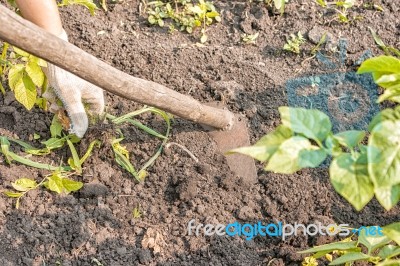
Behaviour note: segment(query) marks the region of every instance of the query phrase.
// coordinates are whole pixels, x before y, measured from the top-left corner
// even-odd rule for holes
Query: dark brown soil
[[[303,256],[295,252],[332,240],[321,236],[308,237],[295,236],[283,241],[278,238],[258,237],[249,241],[239,237],[222,237],[188,236],[187,223],[194,218],[199,223],[257,222],[312,223],[316,221],[346,223],[354,227],[365,225],[385,225],[400,219],[399,206],[387,212],[373,199],[361,212],[357,212],[332,189],[326,168],[300,171],[292,175],[280,175],[262,171],[262,165],[258,164],[258,182],[250,188],[244,188],[239,180],[229,169],[213,141],[200,126],[177,118],[173,125],[171,141],[184,146],[199,159],[198,164],[184,151],[175,145],[170,146],[149,170],[149,175],[144,183],[139,184],[115,163],[110,152],[106,150],[97,150],[85,164],[83,177],[78,178],[86,184],[80,192],[65,196],[56,195],[45,190],[33,191],[25,197],[19,210],[14,209],[14,200],[0,196],[0,265],[97,265],[96,260],[105,265],[266,265],[273,259],[272,265],[299,265]],[[291,0],[284,16],[276,15],[263,5],[244,1],[216,1],[216,6],[222,12],[223,22],[210,27],[208,43],[204,46],[195,45],[197,37],[178,32],[171,35],[164,29],[150,26],[139,12],[143,7],[140,1],[127,0],[116,4],[109,4],[109,12],[100,11],[93,17],[83,8],[75,6],[61,9],[62,17],[71,42],[124,72],[160,83],[203,102],[223,99],[232,111],[247,115],[252,143],[279,124],[278,106],[288,105],[291,100],[286,88],[287,82],[302,77],[329,75],[333,72],[354,72],[357,59],[368,49],[374,54],[380,54],[367,27],[369,26],[376,30],[386,44],[399,47],[400,28],[398,0],[382,0],[383,13],[366,9],[361,6],[352,9],[351,14],[363,17],[347,25],[336,22],[330,12],[324,12],[312,1]],[[347,39],[347,59],[336,69],[328,68],[316,58],[309,59],[313,44],[308,40],[299,56],[281,50],[290,33],[308,32],[317,26],[327,30],[336,42],[341,38]],[[0,94],[0,134],[28,140],[35,132],[47,139],[52,116],[39,110],[26,111],[8,95],[4,97]],[[142,165],[154,152],[160,142],[135,128],[124,128],[125,143],[131,151],[134,165]],[[9,167],[0,157],[0,190],[10,189],[10,183],[20,177],[29,177],[41,180],[46,172],[15,164]],[[125,114],[142,106],[108,94],[108,112],[115,114]],[[344,113],[343,125],[339,122],[335,124],[336,129],[366,126],[362,123],[355,124],[344,115],[362,115],[354,109]],[[261,33],[256,45],[242,45],[240,36],[244,33]],[[142,246],[142,239],[158,234],[157,242],[161,252]],[[160,130],[165,130],[162,120],[154,116],[144,116],[143,121]],[[52,155],[50,159],[56,164],[68,156],[67,149]],[[138,219],[133,219],[132,210],[139,205],[144,215]],[[99,130],[94,128],[82,142],[82,149]],[[322,52],[335,62],[338,53],[325,51],[323,46]],[[359,99],[361,106],[370,103],[370,99]],[[331,111],[332,98],[325,99]],[[333,110],[331,116],[339,116]]]

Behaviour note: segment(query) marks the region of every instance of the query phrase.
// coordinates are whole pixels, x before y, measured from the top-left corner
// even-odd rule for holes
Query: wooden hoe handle
[[[122,72],[71,44],[62,40],[19,16],[4,6],[0,4],[0,39],[1,39],[26,51],[50,62],[102,88],[107,91],[127,99],[147,105],[153,106],[185,119],[220,129],[230,129],[234,122],[234,114],[228,111],[204,105],[189,96],[184,95],[157,83],[134,77]]]

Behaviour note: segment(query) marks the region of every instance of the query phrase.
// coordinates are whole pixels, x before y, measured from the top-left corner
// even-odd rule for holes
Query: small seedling
[[[325,32],[321,37],[317,45],[311,50],[311,54],[314,55],[318,52],[322,44],[324,44],[326,40],[327,35]]]
[[[91,15],[95,15],[95,11],[98,9],[95,3],[94,4],[92,0],[62,0],[61,3],[58,4],[59,7],[62,7],[72,5],[80,5],[86,7],[89,11]],[[103,8],[106,7],[105,2],[105,0],[101,0],[103,1],[101,3]]]
[[[313,77],[309,78],[311,79],[311,85],[313,88],[318,87],[319,87],[320,81],[320,77]]]
[[[271,6],[275,7],[275,9],[279,11],[282,16],[283,14],[285,9],[285,5],[290,1],[288,0],[257,0],[257,2],[264,2],[267,6]],[[251,0],[249,1],[252,2]]]
[[[141,218],[142,214],[142,212],[140,210],[140,205],[136,207],[135,207],[132,212],[132,215],[134,219],[138,219]]]
[[[245,44],[255,44],[257,39],[259,35],[258,31],[257,33],[253,34],[244,34],[241,36],[242,40]]]
[[[291,38],[287,40],[287,43],[285,44],[283,48],[284,50],[292,52],[298,54],[300,53],[300,47],[305,41],[305,40],[301,32],[299,32],[298,31],[297,36],[293,34],[290,35]]]
[[[317,4],[321,6],[323,8],[328,8],[328,7],[335,11],[337,14],[337,20],[342,23],[349,23],[350,21],[349,17],[348,16],[348,9],[349,9],[354,6],[355,2],[355,0],[342,0],[344,1],[339,0],[330,2],[328,2],[325,0],[315,0]],[[355,19],[360,19],[361,17],[357,16],[359,17],[352,18]]]
[[[305,257],[301,265],[302,266],[318,266],[318,264],[317,260],[313,257]]]
[[[372,28],[368,27],[373,37],[376,44],[384,51],[386,55],[393,55],[400,58],[400,51],[397,49],[391,46],[386,46],[384,42],[382,40],[376,33]]]
[[[94,258],[92,258],[91,262],[96,264],[96,266],[104,266],[98,259]]]
[[[365,3],[364,2],[363,7],[367,9],[371,9],[382,12],[384,11],[384,8],[382,6],[375,3]]]
[[[324,0],[316,0],[316,1],[320,6],[324,8],[327,7],[327,2]]]
[[[56,170],[51,174],[45,177],[41,182],[37,183],[35,180],[27,178],[21,178],[17,180],[10,185],[18,192],[9,191],[5,191],[4,194],[9,197],[18,199],[15,206],[17,210],[20,206],[20,200],[30,191],[37,189],[41,186],[45,187],[49,190],[55,192],[59,194],[63,193],[67,194],[79,190],[83,185],[83,183],[69,179],[68,179],[66,174],[60,170]]]
[[[204,43],[208,40],[207,31],[207,27],[215,22],[220,22],[221,18],[212,2],[202,0],[198,0],[196,4],[191,1],[182,0],[180,1],[153,1],[148,3],[147,13],[148,15],[148,22],[152,25],[157,25],[163,28],[168,20],[169,31],[172,32],[177,29],[191,33],[193,32],[195,28],[201,28],[200,42]]]

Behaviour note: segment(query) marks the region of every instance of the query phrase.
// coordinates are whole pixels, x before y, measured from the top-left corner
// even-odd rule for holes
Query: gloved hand
[[[53,95],[51,95],[51,88],[52,88],[57,97],[62,101],[70,119],[71,124],[70,133],[76,134],[80,138],[82,138],[87,130],[89,122],[83,103],[87,103],[90,115],[101,115],[104,111],[104,95],[102,89],[82,79],[77,76],[58,67],[52,64],[48,63],[46,68],[43,69],[49,82],[49,91],[42,96],[46,98],[51,102]],[[68,42],[68,37],[64,29],[62,33],[59,37]]]

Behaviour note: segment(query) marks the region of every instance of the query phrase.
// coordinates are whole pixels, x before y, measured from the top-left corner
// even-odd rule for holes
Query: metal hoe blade
[[[210,129],[210,127],[204,126],[203,127],[208,130],[210,135],[216,143],[218,147],[220,152],[224,154],[229,151],[235,148],[246,146],[250,145],[249,135],[247,127],[247,122],[245,118],[235,114],[235,122],[233,126],[230,130]],[[243,184],[251,185],[257,182],[257,172],[254,160],[250,157],[244,155],[238,154],[234,154],[230,155],[225,155],[229,167],[235,174],[242,178]],[[206,104],[216,107],[220,107],[216,102],[211,104]]]

